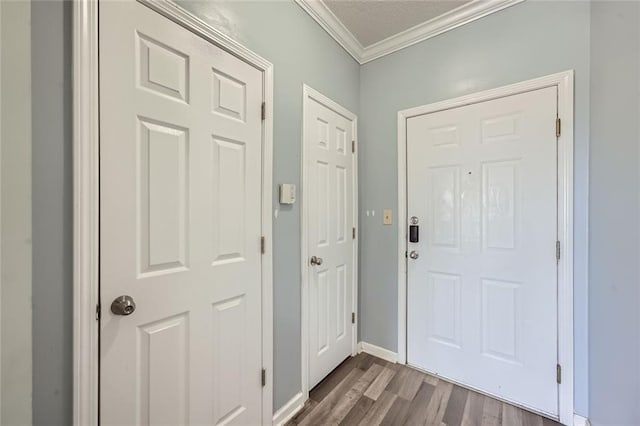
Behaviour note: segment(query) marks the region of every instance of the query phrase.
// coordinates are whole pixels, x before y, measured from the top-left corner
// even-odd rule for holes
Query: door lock
[[[409,253],[409,257],[414,260],[418,259],[419,257],[419,253],[417,251],[413,250]]]
[[[127,295],[117,297],[112,303],[111,306],[111,312],[116,315],[120,315],[125,316],[131,315],[136,309],[136,305],[132,297]]]

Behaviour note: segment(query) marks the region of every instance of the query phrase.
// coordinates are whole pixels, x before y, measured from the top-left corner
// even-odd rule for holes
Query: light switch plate
[[[280,184],[280,204],[294,204],[296,200],[296,184]]]
[[[387,209],[383,210],[383,224],[386,225],[391,225],[392,223],[392,210],[390,209]]]

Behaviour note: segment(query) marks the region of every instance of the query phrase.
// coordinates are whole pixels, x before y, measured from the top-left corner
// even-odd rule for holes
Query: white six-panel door
[[[419,243],[408,243],[408,303],[407,356],[409,364],[499,397],[554,416],[558,415],[558,389],[556,381],[557,349],[557,263],[555,249],[557,237],[557,156],[555,125],[557,110],[557,89],[553,87],[411,118],[407,120],[408,216],[418,219]]]
[[[303,198],[307,215],[306,225],[308,262],[308,306],[309,390],[319,382],[352,353],[352,343],[354,328],[352,324],[354,273],[354,165],[352,149],[353,133],[353,119],[331,109],[310,95],[305,100],[304,114],[305,174],[308,180]],[[312,256],[320,260],[321,264],[311,262]]]
[[[100,423],[106,425],[261,424],[261,416],[261,213],[261,130],[262,74],[258,70],[136,2],[100,2],[100,288],[102,309],[100,347]],[[110,310],[111,302],[120,295],[129,295],[137,305],[132,315],[114,315]]]

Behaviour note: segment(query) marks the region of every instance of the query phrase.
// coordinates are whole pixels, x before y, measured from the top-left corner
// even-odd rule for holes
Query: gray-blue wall
[[[512,7],[462,27],[364,65],[361,69],[360,92],[360,132],[361,144],[359,170],[360,193],[359,198],[361,231],[360,264],[360,307],[362,340],[394,351],[397,347],[397,226],[383,226],[378,216],[368,217],[362,213],[369,209],[397,208],[397,111],[408,108],[571,69],[575,70],[575,324],[576,411],[583,414],[588,413],[587,302],[587,224],[589,129],[589,45],[590,5],[586,2],[535,2],[530,1]]]
[[[277,410],[301,390],[301,293],[300,203],[285,207],[278,204],[278,185],[282,183],[295,183],[300,190],[301,175],[302,85],[307,84],[358,114],[359,65],[319,26],[301,8],[291,1],[255,1],[205,2],[185,1],[181,4],[219,29],[225,32],[274,64],[274,155],[273,176],[274,194],[273,207],[281,209],[273,222],[274,242],[274,409]]]
[[[398,110],[569,69],[576,69],[575,237],[576,261],[575,280],[576,412],[590,416],[595,425],[622,426],[640,425],[640,319],[638,314],[640,267],[640,207],[638,73],[640,9],[637,3],[527,2],[360,67],[310,18],[292,2],[262,1],[223,3],[187,3],[187,7],[275,64],[274,190],[282,182],[300,183],[300,147],[301,89],[303,81],[360,115],[360,210],[396,209],[396,114]],[[72,349],[71,282],[71,10],[58,1],[32,2],[33,152],[33,424],[66,425],[71,423]],[[299,205],[274,218],[275,409],[290,399],[300,389],[300,278]],[[397,344],[396,251],[397,234],[394,226],[383,227],[378,219],[361,215],[361,247],[360,320],[362,340],[394,350]]]
[[[32,273],[33,329],[33,425],[70,425],[72,421],[72,157],[71,38],[71,4],[58,1],[33,1],[31,10],[32,22],[32,194],[33,268]]]
[[[640,167],[640,2],[594,2],[592,6],[591,31],[591,123],[589,254],[589,381],[590,385],[589,414],[593,425],[640,425],[640,233],[639,221]]]

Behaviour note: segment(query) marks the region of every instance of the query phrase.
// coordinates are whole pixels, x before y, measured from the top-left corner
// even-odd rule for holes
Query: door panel
[[[101,328],[100,363],[101,424],[261,424],[262,392],[260,373],[262,367],[261,302],[261,187],[262,161],[260,108],[262,101],[262,76],[259,71],[137,2],[100,2],[100,172]],[[130,316],[114,315],[108,307],[119,295],[130,295],[138,306]]]
[[[408,213],[419,219],[420,242],[408,244],[408,251],[417,251],[419,258],[408,260],[408,363],[507,400],[553,415],[558,413],[556,374],[557,352],[557,286],[555,244],[557,239],[556,158],[555,120],[557,109],[557,88],[549,88],[411,118],[407,121]]]
[[[308,183],[304,198],[308,213],[307,230],[309,255],[321,258],[322,264],[309,266],[309,290],[308,294],[309,318],[309,388],[313,387],[352,353],[353,326],[351,320],[354,279],[354,240],[352,233],[354,222],[354,193],[353,156],[350,145],[353,138],[353,122],[310,97],[305,97],[305,164]]]

